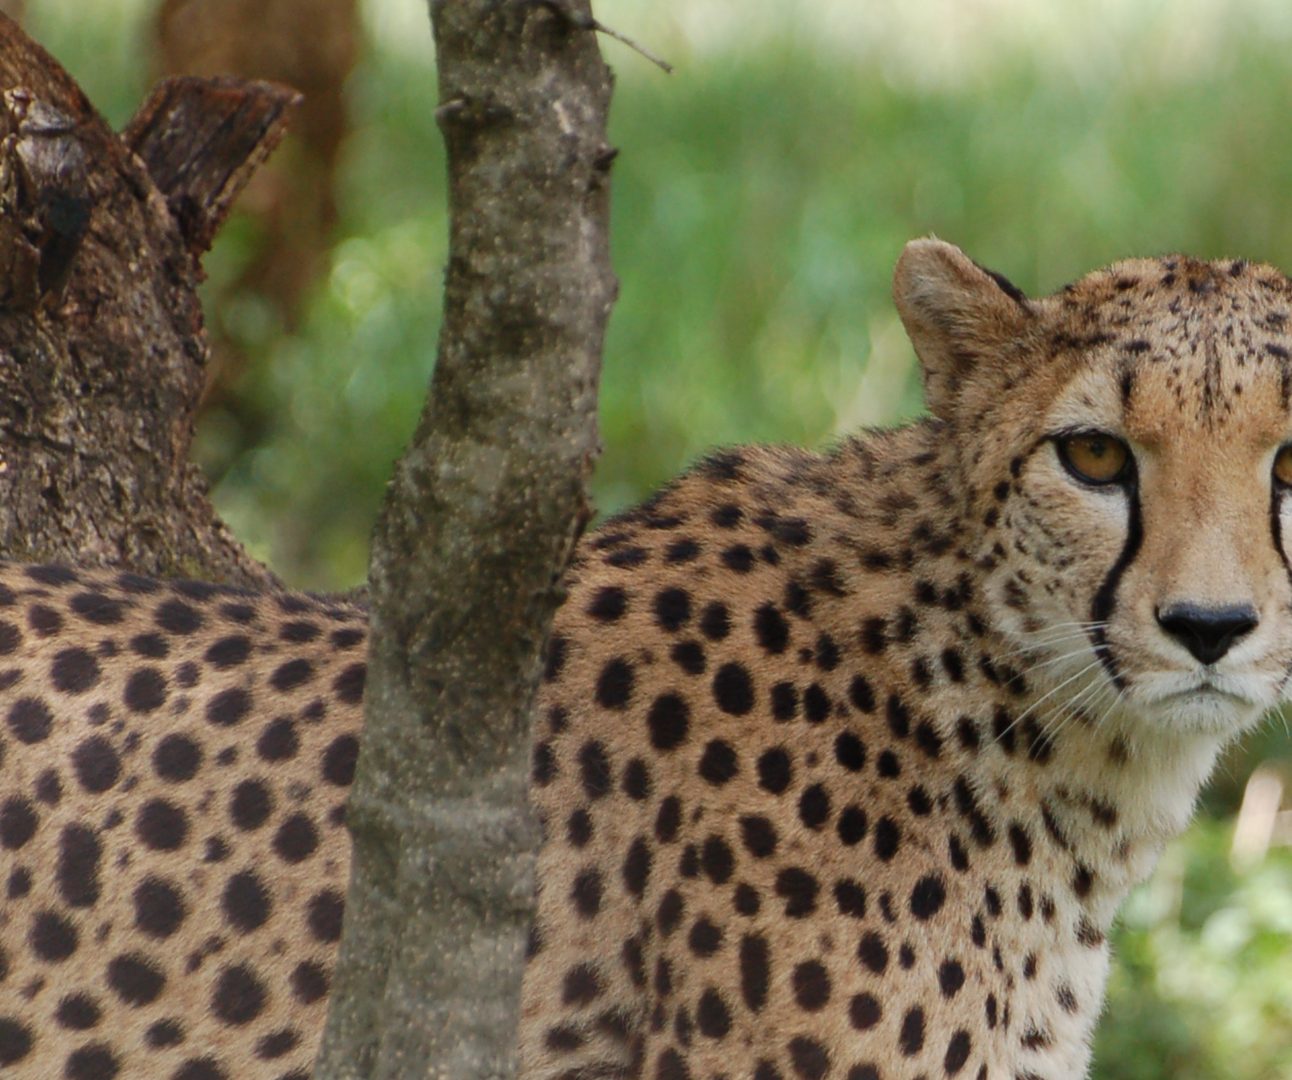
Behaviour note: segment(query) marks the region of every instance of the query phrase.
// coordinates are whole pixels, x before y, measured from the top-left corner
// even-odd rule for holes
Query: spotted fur
[[[1292,526],[1271,466],[1291,432],[1290,283],[1269,267],[1176,258],[1118,263],[1047,299],[1031,300],[945,243],[915,241],[897,267],[895,299],[924,367],[930,419],[849,439],[826,454],[767,447],[718,452],[640,508],[611,521],[583,542],[551,640],[536,715],[532,794],[546,831],[520,1029],[524,1077],[689,1080],[1065,1079],[1084,1075],[1108,966],[1107,932],[1118,903],[1183,826],[1218,750],[1284,696],[1292,658],[1292,579],[1282,538]],[[6,565],[0,579],[0,1069],[24,1077],[156,1076],[184,1080],[305,1077],[319,1039],[350,854],[341,814],[358,744],[364,615],[338,603],[83,571]],[[1074,431],[1104,431],[1130,448],[1136,469],[1127,483],[1095,489],[1064,467],[1057,442]],[[1203,663],[1162,613],[1230,607],[1256,613],[1220,658]]]

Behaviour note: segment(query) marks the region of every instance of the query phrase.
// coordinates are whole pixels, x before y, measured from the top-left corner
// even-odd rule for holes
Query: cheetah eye
[[[1124,482],[1129,479],[1133,468],[1133,457],[1125,443],[1109,434],[1098,432],[1081,432],[1057,436],[1054,441],[1061,462],[1074,477],[1086,484],[1101,486]],[[1288,458],[1289,482],[1292,482],[1292,456]]]
[[[1292,487],[1292,444],[1281,447],[1275,458],[1273,468],[1273,474],[1276,484],[1285,487]]]

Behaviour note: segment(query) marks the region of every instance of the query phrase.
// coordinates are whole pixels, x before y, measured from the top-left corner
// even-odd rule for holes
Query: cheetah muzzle
[[[897,266],[894,298],[923,367],[929,419],[848,439],[826,454],[761,446],[718,453],[582,542],[548,648],[536,714],[532,793],[544,827],[538,905],[522,999],[521,1074],[530,1078],[642,1077],[651,1080],[896,1080],[939,1077],[1064,1080],[1084,1075],[1108,966],[1107,932],[1118,904],[1183,827],[1218,751],[1284,698],[1292,660],[1292,577],[1282,536],[1292,527],[1292,284],[1268,266],[1174,258],[1122,262],[1037,301],[938,240],[910,243]],[[0,1071],[19,1077],[305,1080],[321,1033],[349,866],[343,804],[358,752],[365,614],[342,603],[84,570],[5,564],[0,584]]]

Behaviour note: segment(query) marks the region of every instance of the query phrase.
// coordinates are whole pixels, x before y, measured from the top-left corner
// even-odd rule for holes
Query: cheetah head
[[[1287,696],[1292,662],[1292,579],[1287,546],[1292,540],[1292,283],[1274,268],[1237,261],[1204,262],[1184,257],[1125,261],[1089,275],[1048,298],[1033,300],[950,245],[928,238],[908,244],[895,273],[894,298],[923,366],[928,407],[945,423],[963,486],[966,514],[996,627],[1026,659],[1031,679],[1086,719],[1128,724],[1135,730],[1230,737]]]

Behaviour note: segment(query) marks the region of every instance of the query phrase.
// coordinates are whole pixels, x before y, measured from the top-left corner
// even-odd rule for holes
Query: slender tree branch
[[[376,532],[371,567],[373,627],[364,747],[348,811],[355,858],[332,1008],[317,1069],[319,1077],[504,1077],[514,1074],[516,1016],[523,945],[532,915],[532,873],[537,834],[528,803],[529,716],[542,645],[561,595],[560,579],[588,514],[583,485],[598,447],[595,412],[602,342],[616,286],[608,258],[608,168],[613,155],[604,135],[611,83],[593,37],[546,7],[514,0],[431,0],[442,104],[436,113],[449,151],[450,235],[444,318],[431,395],[412,443],[396,470]]]

